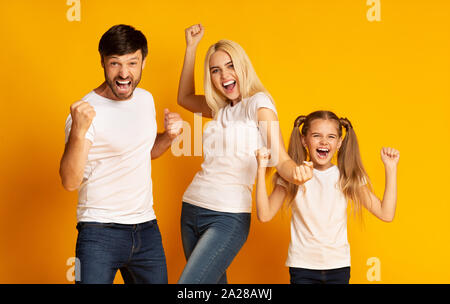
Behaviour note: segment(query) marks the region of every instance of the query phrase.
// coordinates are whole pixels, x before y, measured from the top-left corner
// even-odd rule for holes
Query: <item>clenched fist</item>
[[[79,136],[84,136],[88,130],[96,114],[94,108],[88,103],[84,101],[77,101],[70,106],[70,111],[72,119],[72,124],[71,131],[72,133],[76,132]]]
[[[260,149],[259,148],[256,152],[255,150],[255,155],[257,159],[257,163],[259,168],[266,168],[268,165],[270,158],[271,155],[270,150],[264,147]]]
[[[179,114],[174,112],[170,112],[168,109],[164,109],[164,116],[165,114],[164,123],[165,131],[166,131],[170,139],[172,140],[178,136],[182,131],[183,120],[182,120],[180,115]]]
[[[385,167],[396,167],[398,164],[400,156],[400,152],[397,150],[393,148],[387,147],[383,147],[381,150],[381,157],[383,164],[384,162]]]
[[[298,184],[302,184],[309,180],[313,177],[313,166],[312,162],[308,162],[304,161],[302,165],[298,166],[295,167],[293,171],[293,177],[294,183]]]
[[[204,34],[204,28],[201,24],[197,24],[189,27],[190,28],[185,29],[185,33],[186,43],[187,47],[196,47],[202,38]]]

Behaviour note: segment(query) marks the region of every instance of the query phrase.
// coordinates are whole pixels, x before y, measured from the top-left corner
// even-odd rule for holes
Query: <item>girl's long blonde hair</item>
[[[259,92],[265,92],[273,102],[272,98],[259,79],[253,67],[249,58],[242,47],[236,42],[229,40],[220,40],[208,49],[205,60],[204,87],[206,102],[211,109],[214,117],[215,117],[220,109],[228,104],[229,102],[214,86],[211,80],[210,69],[210,57],[216,52],[220,50],[226,52],[231,58],[239,85],[241,98],[242,100]]]
[[[306,149],[302,144],[301,137],[306,136],[312,121],[316,119],[333,120],[337,122],[339,138],[342,138],[343,132],[344,128],[346,133],[339,150],[337,154],[337,164],[340,173],[339,186],[346,199],[351,202],[353,211],[362,218],[362,202],[365,196],[366,190],[372,191],[370,180],[363,166],[358,143],[357,138],[351,123],[347,118],[338,118],[333,112],[327,111],[315,111],[306,116],[301,115],[296,118],[293,129],[291,133],[288,150],[289,156],[299,165],[306,161],[308,155]],[[298,191],[300,186],[288,182],[287,196],[286,201],[290,206]],[[276,173],[273,180],[274,184],[280,176]],[[301,124],[303,126],[300,131]]]

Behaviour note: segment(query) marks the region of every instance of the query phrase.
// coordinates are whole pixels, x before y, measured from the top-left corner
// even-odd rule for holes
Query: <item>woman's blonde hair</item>
[[[267,94],[272,101],[272,98],[259,79],[253,67],[249,58],[243,48],[236,42],[229,40],[220,40],[208,49],[205,60],[204,87],[206,102],[211,109],[214,117],[215,117],[220,109],[228,104],[229,102],[214,86],[211,80],[210,67],[210,59],[213,54],[218,51],[224,51],[230,56],[232,61],[239,85],[241,98],[242,100],[251,96],[259,92],[263,92]]]
[[[367,190],[372,191],[370,180],[363,166],[362,162],[357,138],[351,123],[347,118],[338,118],[333,112],[327,111],[317,111],[305,116],[301,115],[296,118],[290,138],[288,152],[289,156],[299,165],[306,161],[308,155],[306,150],[301,141],[301,136],[306,136],[312,121],[316,119],[331,120],[337,121],[336,122],[340,139],[343,135],[343,128],[346,132],[337,156],[337,165],[340,171],[339,186],[346,199],[352,203],[352,208],[355,215],[359,215],[362,220],[362,201]],[[288,183],[287,196],[286,200],[289,206],[298,192],[299,186],[294,184]],[[274,185],[280,175],[276,173],[273,179]],[[303,126],[300,131],[301,124]]]

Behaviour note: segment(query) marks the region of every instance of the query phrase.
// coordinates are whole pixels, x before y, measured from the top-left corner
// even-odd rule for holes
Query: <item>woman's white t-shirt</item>
[[[183,195],[183,201],[204,208],[221,212],[242,213],[250,213],[252,208],[252,189],[256,175],[257,167],[255,152],[266,143],[258,128],[257,112],[258,108],[269,108],[276,113],[276,109],[271,100],[265,93],[260,92],[232,106],[228,105],[219,110],[215,119],[209,122],[205,127],[203,135],[203,146],[204,160],[199,171]]]
[[[350,248],[347,237],[347,201],[343,193],[339,188],[339,169],[335,165],[323,171],[314,169],[313,178],[305,183],[305,192],[300,188],[292,204],[291,235],[286,266],[300,268],[323,270],[328,269],[332,269],[350,266]],[[285,180],[278,179],[278,184],[286,186]]]

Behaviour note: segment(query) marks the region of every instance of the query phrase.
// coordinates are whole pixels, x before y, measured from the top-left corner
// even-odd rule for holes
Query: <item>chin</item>
[[[327,160],[317,159],[313,159],[315,160],[310,160],[313,162],[314,166],[314,168],[319,167],[321,168],[326,167],[330,167],[334,164],[331,163],[331,159]]]
[[[240,99],[240,95],[234,96],[225,95],[226,99],[230,101],[230,102],[234,101],[236,102],[240,101],[241,97]]]
[[[128,94],[124,95],[126,94],[118,94],[116,91],[114,95],[118,98],[116,99],[122,100],[126,100],[130,98],[132,94],[132,92]]]
[[[125,100],[129,99],[132,95],[134,91],[134,87],[132,88],[131,88],[129,92],[125,93],[120,93],[115,90],[113,90],[114,95],[120,100]]]

